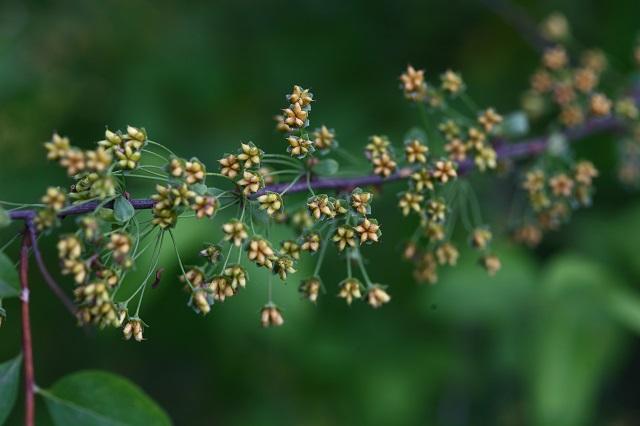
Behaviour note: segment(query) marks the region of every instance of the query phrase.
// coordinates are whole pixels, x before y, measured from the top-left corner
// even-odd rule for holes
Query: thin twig
[[[27,220],[26,224],[31,240],[32,244],[31,244],[36,262],[40,272],[46,283],[50,289],[61,301],[67,310],[75,317],[77,312],[74,303],[69,298],[51,275],[47,269],[38,246],[35,226],[31,220]]]

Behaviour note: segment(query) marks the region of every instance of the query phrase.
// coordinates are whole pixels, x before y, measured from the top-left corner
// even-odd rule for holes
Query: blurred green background
[[[464,251],[460,267],[445,271],[436,287],[421,287],[412,282],[410,265],[400,262],[399,247],[415,223],[397,220],[394,192],[402,186],[389,186],[374,204],[375,215],[384,223],[383,244],[366,250],[374,280],[389,285],[393,303],[377,311],[358,303],[350,308],[329,293],[315,306],[298,300],[297,281],[311,272],[312,262],[303,262],[299,274],[275,289],[275,296],[287,320],[281,329],[259,329],[258,312],[265,299],[265,275],[254,273],[246,292],[214,307],[211,315],[200,319],[189,308],[173,273],[178,267],[168,245],[161,261],[168,271],[159,289],[149,292],[142,317],[150,324],[144,344],[123,341],[118,329],[84,334],[40,281],[32,285],[34,341],[37,383],[45,388],[72,371],[93,367],[129,376],[163,406],[177,425],[231,424],[302,425],[368,424],[489,425],[640,425],[636,385],[640,380],[640,288],[640,240],[640,204],[635,194],[621,190],[615,180],[613,138],[600,136],[579,145],[579,152],[593,159],[602,172],[593,209],[578,213],[574,221],[532,252],[503,241],[497,247],[505,268],[492,280],[475,264],[475,255]],[[409,63],[425,68],[431,78],[449,67],[462,72],[476,102],[505,111],[514,110],[539,57],[513,30],[480,3],[463,1],[206,1],[198,2],[115,0],[99,2],[1,0],[0,5],[0,199],[31,202],[39,198],[47,185],[65,185],[69,182],[60,168],[46,163],[42,142],[56,130],[85,148],[101,138],[105,125],[123,129],[128,123],[146,127],[151,137],[185,156],[196,155],[211,167],[223,152],[235,149],[240,140],[251,140],[268,151],[285,150],[271,118],[284,104],[284,96],[294,83],[312,88],[317,100],[311,115],[312,126],[324,123],[336,129],[341,145],[358,151],[370,133],[386,133],[397,144],[418,119],[397,88],[397,77]],[[630,52],[638,26],[638,1],[549,0],[520,3],[536,21],[556,10],[566,13],[583,45],[603,47],[621,72],[632,71]],[[508,181],[479,180],[480,194],[489,221],[499,229],[507,213]],[[220,218],[214,223],[183,222],[176,233],[181,251],[192,260],[203,239],[218,240]],[[14,356],[20,348],[19,308],[15,300],[5,303],[10,318],[0,331],[0,361]],[[323,274],[331,292],[346,273],[331,254]],[[52,237],[42,241],[51,268],[57,270]],[[22,409],[17,409],[8,424],[20,424]],[[150,187],[138,187],[133,195],[146,195]],[[38,410],[43,425],[49,420]]]

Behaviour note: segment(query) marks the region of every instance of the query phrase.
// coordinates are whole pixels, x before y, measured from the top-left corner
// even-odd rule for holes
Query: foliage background
[[[639,424],[640,416],[635,389],[640,377],[640,332],[639,246],[640,205],[635,194],[621,190],[615,182],[613,138],[600,136],[579,146],[603,171],[595,206],[531,253],[505,241],[499,246],[505,269],[493,280],[486,278],[469,253],[459,267],[444,274],[436,287],[417,287],[397,250],[413,223],[397,220],[393,185],[373,205],[384,226],[383,244],[367,250],[370,272],[380,283],[390,284],[394,303],[376,312],[359,303],[349,308],[329,294],[315,307],[297,300],[297,278],[276,289],[276,300],[283,306],[287,323],[281,329],[263,330],[258,327],[258,311],[266,296],[263,275],[255,275],[246,292],[216,307],[205,319],[195,317],[171,272],[147,299],[143,317],[151,325],[142,344],[123,342],[117,330],[84,334],[40,281],[33,284],[33,322],[37,382],[46,388],[63,375],[83,368],[101,368],[128,376],[164,406],[176,424],[417,424],[454,425]],[[425,68],[431,77],[449,67],[462,72],[476,101],[506,111],[514,109],[538,60],[535,52],[508,26],[479,3],[463,1],[279,1],[264,3],[243,0],[208,2],[148,1],[72,2],[5,0],[0,3],[0,199],[30,202],[40,197],[46,185],[67,183],[62,171],[46,162],[41,143],[55,130],[70,136],[74,145],[89,146],[101,137],[105,125],[120,129],[128,123],[146,127],[152,137],[184,155],[196,155],[209,165],[244,139],[272,151],[285,149],[271,122],[293,82],[312,87],[318,100],[311,115],[312,125],[327,124],[337,129],[341,146],[358,151],[370,133],[387,133],[397,144],[418,119],[398,91],[396,78],[408,63]],[[583,45],[604,47],[620,71],[631,71],[630,49],[637,31],[638,1],[525,1],[521,3],[536,20],[557,9],[566,13]],[[505,222],[509,182],[478,180],[484,207],[494,226]],[[184,222],[177,233],[182,252],[194,254],[203,238],[218,240],[218,224]],[[8,301],[9,320],[0,331],[0,360],[14,356],[19,347],[18,305]],[[323,274],[331,289],[345,274],[332,257]],[[168,249],[162,259],[168,272],[178,268]],[[52,238],[42,243],[55,270]],[[297,277],[310,273],[311,263],[306,263]],[[21,409],[8,422],[20,424]],[[48,421],[45,412],[38,412],[43,425]]]

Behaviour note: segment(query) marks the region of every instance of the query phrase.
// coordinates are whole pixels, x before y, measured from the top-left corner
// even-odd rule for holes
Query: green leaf
[[[1,364],[0,365],[0,425],[4,424],[14,405],[16,400],[20,375],[20,368],[22,361],[22,355],[20,354],[12,359]]]
[[[313,168],[313,172],[318,175],[323,176],[329,176],[333,175],[337,173],[339,169],[339,164],[336,160],[332,159],[324,159],[317,163]]]
[[[92,370],[88,370],[72,374],[61,379],[48,391],[42,390],[38,391],[46,398],[47,407],[55,425],[64,426],[101,426],[124,425],[134,426],[161,425],[171,425],[171,421],[165,412],[137,386],[126,379],[107,372]]]
[[[198,183],[191,186],[191,189],[199,195],[203,195],[206,194],[208,189],[206,185],[202,183]]]
[[[533,342],[532,361],[529,366],[535,416],[537,420],[534,424],[549,424],[570,426],[588,424],[594,409],[597,397],[606,377],[617,357],[622,341],[622,332],[609,313],[604,302],[608,288],[619,286],[616,277],[606,268],[584,259],[572,256],[562,256],[552,263],[540,281],[542,299],[538,302],[539,319],[537,323],[536,337]],[[597,335],[597,344],[593,343]]]
[[[0,228],[3,228],[7,226],[11,223],[11,219],[8,212],[1,206],[0,207]]]
[[[213,196],[217,197],[223,193],[229,191],[226,191],[222,189],[213,187],[209,187],[207,190],[207,193]]]
[[[606,300],[606,304],[612,316],[625,326],[636,333],[640,333],[640,297],[636,292],[623,288],[612,288],[608,293],[608,297]]]
[[[0,298],[16,297],[20,294],[18,274],[11,260],[2,252],[0,252]]]
[[[122,196],[117,198],[114,202],[114,206],[113,210],[115,219],[119,222],[123,223],[131,219],[135,215],[135,210],[131,203],[125,198]]]

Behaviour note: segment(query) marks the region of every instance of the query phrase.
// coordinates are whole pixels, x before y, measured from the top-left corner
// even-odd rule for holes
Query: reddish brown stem
[[[25,408],[25,426],[34,426],[35,405],[34,392],[35,387],[32,346],[31,330],[29,308],[29,289],[28,278],[29,256],[30,236],[29,229],[25,228],[21,249],[20,258],[20,275],[21,293],[20,298],[22,302],[22,348],[24,359]]]

